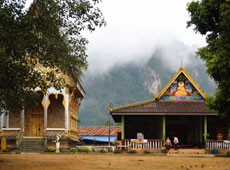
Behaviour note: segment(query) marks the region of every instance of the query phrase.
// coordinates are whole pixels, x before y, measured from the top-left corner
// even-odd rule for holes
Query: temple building
[[[209,110],[205,100],[208,95],[204,92],[196,81],[188,73],[185,68],[181,67],[178,71],[164,87],[159,94],[154,94],[155,98],[153,99],[131,104],[113,108],[110,108],[110,112],[115,122],[120,122],[122,126],[121,137],[123,145],[131,147],[156,148],[161,148],[164,144],[166,137],[170,137],[171,141],[174,136],[179,138],[181,148],[203,148],[206,146],[210,148],[217,146],[221,148],[226,148],[230,149],[230,143],[227,142],[228,135],[227,122],[219,118],[214,110]],[[138,134],[142,134],[144,140],[135,140],[138,138]],[[216,145],[218,141],[220,143]]]
[[[78,120],[77,113],[80,106],[81,102],[85,95],[85,92],[79,81],[73,81],[72,77],[65,75],[61,74],[58,76],[62,76],[69,85],[68,87],[64,87],[60,90],[56,90],[55,88],[49,88],[46,94],[43,94],[39,88],[35,90],[42,95],[40,102],[36,107],[30,108],[26,108],[22,110],[17,113],[2,114],[0,117],[0,136],[6,138],[6,144],[7,148],[37,149],[43,149],[50,146],[55,146],[54,139],[57,134],[61,135],[61,147],[68,147],[79,142],[77,135],[77,122]],[[36,68],[44,72],[50,70],[38,65]]]

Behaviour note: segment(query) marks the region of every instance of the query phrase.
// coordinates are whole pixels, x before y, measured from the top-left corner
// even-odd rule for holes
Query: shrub
[[[144,153],[146,154],[150,154],[152,152],[145,150]]]
[[[66,149],[65,149],[61,149],[60,152],[65,153],[67,153],[71,151]]]
[[[70,152],[76,153],[78,150],[77,148],[70,148]]]
[[[115,148],[114,153],[121,153],[123,151],[116,149]]]
[[[81,152],[86,153],[90,152],[90,149],[87,147],[85,147],[81,149]]]
[[[128,153],[132,154],[136,154],[137,152],[138,151],[133,149],[128,152]]]
[[[98,152],[102,153],[106,153],[107,152],[103,149],[102,149]]]
[[[52,147],[50,147],[46,150],[49,152],[56,152],[56,148]]]

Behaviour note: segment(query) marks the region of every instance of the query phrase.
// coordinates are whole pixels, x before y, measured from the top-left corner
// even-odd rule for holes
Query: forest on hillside
[[[161,90],[178,70],[180,66],[174,68],[170,67],[170,63],[165,59],[161,50],[156,50],[153,54],[147,61],[143,62],[135,62],[135,61],[119,65],[113,66],[109,71],[102,74],[85,74],[85,78],[82,83],[86,91],[86,97],[83,99],[78,115],[81,125],[97,125],[106,123],[109,119],[109,112],[108,107],[111,102],[113,108],[114,107],[119,106],[150,99],[154,98],[153,93],[157,93],[161,91]],[[197,58],[191,52],[188,57],[190,64],[184,66],[193,78],[198,82],[201,87],[206,92],[211,92],[211,94],[214,94],[216,87],[214,81],[210,79],[206,73],[206,68],[204,64],[201,60]]]

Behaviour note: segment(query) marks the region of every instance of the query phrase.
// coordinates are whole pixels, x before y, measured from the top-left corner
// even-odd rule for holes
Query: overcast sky
[[[205,45],[205,38],[200,35],[195,33],[192,28],[186,28],[186,23],[189,19],[188,13],[186,10],[186,5],[189,0],[175,0],[177,1],[167,0],[162,1],[156,0],[103,0],[99,6],[107,22],[107,26],[103,28],[99,28],[91,34],[87,33],[86,36],[90,42],[87,48],[89,67],[89,71],[93,72],[104,71],[117,64],[133,61],[142,61],[142,59],[147,59],[154,52],[155,48],[161,46],[166,52],[165,57],[174,62],[176,58],[180,60],[184,57],[186,63],[186,52],[182,52],[178,57],[177,53],[172,52],[176,41],[184,44],[188,47],[188,51],[195,51],[199,47]],[[182,62],[177,60],[174,64],[179,67]]]

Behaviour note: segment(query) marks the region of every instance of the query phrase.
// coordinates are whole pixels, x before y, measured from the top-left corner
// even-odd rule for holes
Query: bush
[[[152,152],[145,150],[144,153],[146,154],[150,154]]]
[[[127,153],[133,154],[136,154],[137,152],[137,150],[133,150],[135,149],[131,150]]]
[[[103,149],[102,149],[98,152],[102,153],[106,153],[107,152]]]
[[[69,153],[71,151],[66,149],[61,149],[60,152],[65,153]]]
[[[90,149],[87,147],[85,147],[81,149],[81,152],[86,153],[90,152]]]
[[[56,148],[52,147],[50,147],[46,150],[49,152],[56,152]]]
[[[70,152],[76,153],[78,150],[77,148],[70,148]]]
[[[123,151],[116,149],[115,148],[114,153],[121,153]]]

